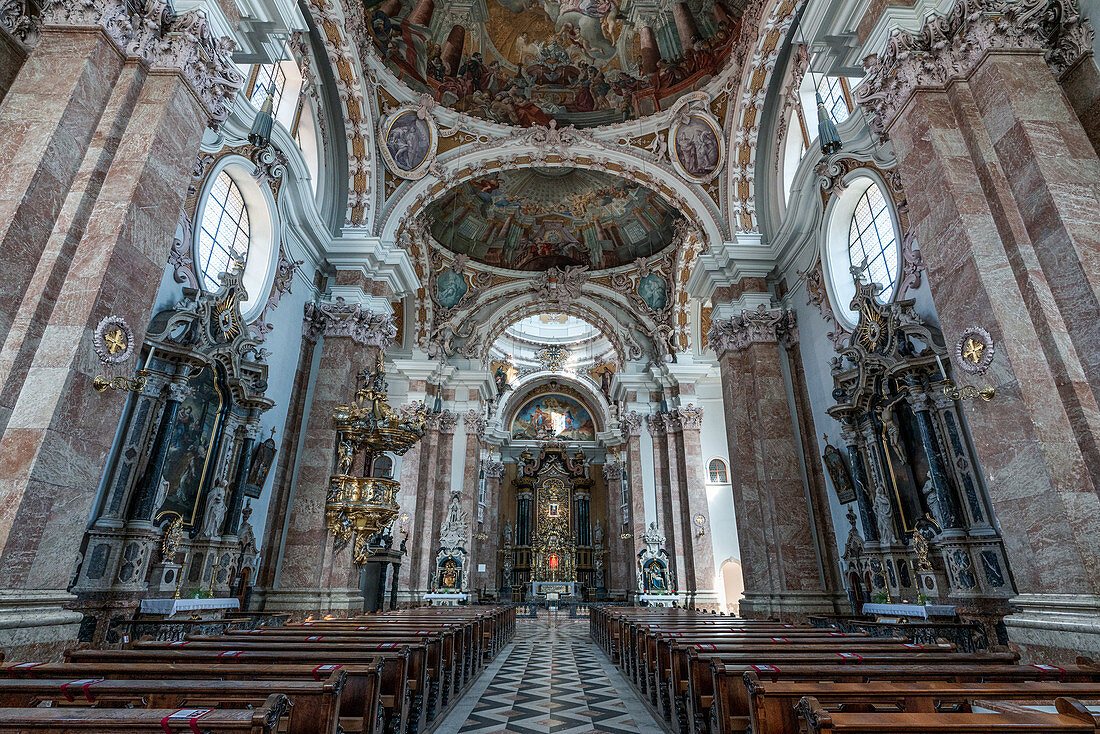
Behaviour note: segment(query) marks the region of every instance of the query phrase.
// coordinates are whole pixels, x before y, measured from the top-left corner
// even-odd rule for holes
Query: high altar
[[[578,558],[591,545],[592,539],[589,495],[592,483],[586,474],[585,454],[579,451],[571,457],[567,456],[564,442],[552,442],[543,448],[537,459],[525,451],[519,477],[515,479],[519,504],[518,517],[520,523],[530,523],[531,577],[529,592],[531,597],[567,598],[579,596],[578,565],[586,565],[587,559]]]

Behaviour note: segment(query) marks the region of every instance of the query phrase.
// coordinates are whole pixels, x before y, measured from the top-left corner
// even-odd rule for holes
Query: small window
[[[239,188],[227,172],[221,171],[210,190],[204,209],[198,240],[197,263],[201,272],[203,288],[209,291],[216,291],[220,286],[219,274],[229,271],[231,262],[236,261],[242,268],[247,261],[250,239],[250,229],[248,211]]]
[[[723,484],[729,483],[728,470],[725,461],[719,458],[710,460],[708,468],[709,474],[710,483]]]
[[[821,96],[823,103],[837,125],[845,121],[850,117],[850,112],[841,81],[838,77],[822,76],[818,85],[817,91]]]
[[[382,455],[375,458],[371,474],[373,478],[392,479],[393,475],[393,460],[388,456]]]
[[[857,203],[849,225],[849,260],[852,265],[858,266],[866,262],[865,278],[883,286],[878,298],[885,303],[893,293],[898,267],[897,235],[887,202],[879,186],[873,182],[863,194]]]
[[[280,63],[258,65],[256,80],[250,95],[250,102],[257,110],[261,107],[270,89],[274,84],[274,91],[273,110],[279,110],[283,92],[286,85],[286,76]]]

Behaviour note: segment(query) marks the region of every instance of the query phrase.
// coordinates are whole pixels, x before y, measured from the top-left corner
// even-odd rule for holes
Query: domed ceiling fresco
[[[644,17],[639,3],[626,3],[627,11],[614,0],[480,0],[471,3],[449,0],[367,0],[366,15],[373,41],[391,69],[416,91],[429,93],[448,107],[496,122],[519,126],[548,125],[552,118],[561,126],[592,127],[631,119],[668,108],[683,94],[701,87],[721,68],[740,34],[744,0],[673,0],[661,11],[647,4]]]
[[[487,265],[516,270],[541,271],[551,267],[586,266],[593,270],[617,267],[659,252],[672,242],[676,223],[683,216],[660,195],[639,184],[604,172],[567,168],[530,168],[498,172],[460,185],[426,209],[433,237],[443,246]]]

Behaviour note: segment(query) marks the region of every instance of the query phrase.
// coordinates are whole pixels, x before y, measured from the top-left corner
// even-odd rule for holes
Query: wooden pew
[[[353,650],[317,651],[304,646],[288,647],[274,645],[253,650],[225,649],[191,649],[185,641],[178,643],[169,643],[167,647],[139,647],[127,650],[83,650],[66,652],[66,660],[74,662],[109,663],[172,663],[183,665],[196,663],[255,664],[280,665],[284,664],[337,665],[369,665],[380,657],[386,661],[381,670],[380,697],[384,712],[383,734],[416,734],[420,721],[420,712],[410,712],[411,694],[410,673],[423,676],[423,668],[413,669],[412,646],[383,644]]]
[[[345,681],[339,703],[339,724],[345,732],[362,732],[366,734],[382,734],[384,725],[384,710],[381,704],[380,683],[381,669],[385,661],[378,659],[369,665],[261,665],[226,663],[202,664],[141,663],[137,664],[113,663],[34,663],[12,664],[0,669],[0,687],[11,679],[64,679],[68,681],[83,679],[114,679],[136,681],[253,681],[270,689],[279,687],[282,682],[312,681],[316,683],[342,673]]]
[[[258,708],[264,705],[273,687],[287,697],[290,705],[286,734],[334,734],[338,731],[340,699],[347,673],[337,670],[321,681],[295,680],[266,681],[202,679],[192,680],[164,679],[154,680],[74,678],[0,680],[0,708],[35,708],[44,705],[65,707],[69,705],[103,708],[193,709],[210,708]]]
[[[800,719],[799,733],[810,734],[992,734],[1027,732],[1031,734],[1095,734],[1100,723],[1078,700],[1063,697],[1055,699],[1056,712],[978,713],[856,713],[827,711],[815,698],[807,697],[800,700],[797,709]]]
[[[96,734],[163,734],[167,732],[199,732],[215,734],[274,734],[287,714],[289,703],[285,696],[276,693],[269,696],[258,709],[121,709],[77,708],[0,708],[0,732],[10,734],[70,734],[74,732],[88,732]]]
[[[798,730],[797,704],[804,698],[814,698],[825,710],[836,711],[841,707],[871,707],[874,712],[923,713],[932,714],[943,711],[970,712],[973,699],[990,699],[998,701],[1024,701],[1049,703],[1059,696],[1071,696],[1077,699],[1100,700],[1100,682],[1020,681],[979,681],[965,682],[928,680],[893,681],[877,681],[873,684],[825,681],[761,681],[756,672],[744,674],[749,697],[751,730],[755,734],[784,734]]]

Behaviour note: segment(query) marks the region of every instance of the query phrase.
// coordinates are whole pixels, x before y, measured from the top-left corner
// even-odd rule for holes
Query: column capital
[[[37,42],[40,28],[97,28],[102,30],[124,56],[140,60],[153,70],[178,72],[207,112],[209,124],[216,127],[227,119],[234,98],[244,84],[244,78],[230,58],[237,44],[228,37],[216,38],[204,12],[196,8],[175,16],[166,0],[148,0],[136,8],[125,0],[55,0],[45,3],[40,22],[27,16],[25,0],[3,0],[2,24],[23,46],[32,48]]]
[[[649,432],[653,437],[667,433],[667,427],[664,413],[655,413],[645,417],[646,425]]]
[[[467,435],[477,435],[479,438],[484,435],[488,422],[480,412],[471,408],[465,413],[463,417]]]
[[[347,337],[364,346],[374,346],[385,350],[396,340],[397,330],[391,315],[377,313],[364,309],[361,304],[351,304],[338,297],[333,300],[319,300],[306,302],[303,329],[303,337],[315,343],[319,337]]]
[[[185,381],[176,381],[174,380],[167,383],[165,389],[169,400],[181,403],[194,393],[194,389],[190,384]]]
[[[636,411],[631,411],[620,416],[620,423],[622,434],[624,439],[634,436],[640,436],[642,428],[642,416]]]
[[[444,410],[437,414],[438,428],[441,433],[452,434],[454,433],[459,417],[459,415],[448,410]]]
[[[692,404],[680,408],[675,412],[679,422],[683,430],[698,430],[701,428],[703,416],[703,407]]]
[[[783,336],[796,328],[795,312],[782,309],[770,309],[762,304],[754,310],[743,310],[740,315],[727,319],[714,321],[708,336],[708,343],[720,359],[728,351],[742,351],[754,343],[778,343]]]
[[[898,29],[891,34],[882,53],[869,55],[863,62],[868,74],[855,92],[856,101],[870,112],[870,125],[876,133],[883,135],[918,88],[943,88],[955,80],[966,79],[989,52],[997,50],[1032,51],[1043,53],[1055,76],[1059,77],[1091,50],[1093,32],[1088,22],[1079,12],[1075,0],[958,0],[947,15],[930,17],[917,33]]]
[[[499,479],[504,476],[505,468],[505,464],[500,461],[491,460],[484,462],[483,467],[487,478]]]

